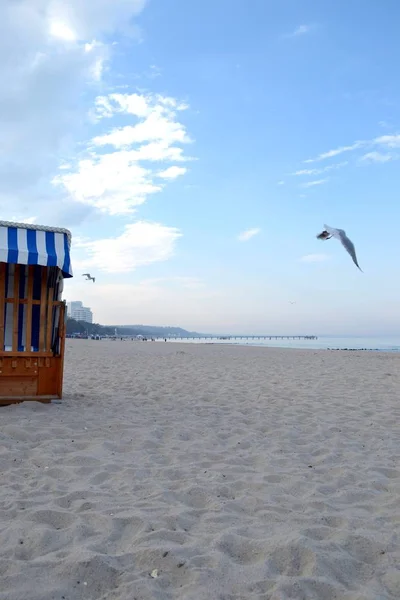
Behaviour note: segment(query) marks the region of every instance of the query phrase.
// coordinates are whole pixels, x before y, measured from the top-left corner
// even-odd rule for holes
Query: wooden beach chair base
[[[53,399],[62,398],[62,382],[63,360],[63,356],[41,357],[30,357],[12,356],[8,357],[0,356],[0,405],[17,403],[27,400],[43,402],[48,403]]]

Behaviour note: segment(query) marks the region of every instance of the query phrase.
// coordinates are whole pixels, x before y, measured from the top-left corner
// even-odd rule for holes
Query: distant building
[[[83,321],[89,323],[93,323],[93,313],[89,307],[84,307],[82,301],[72,301],[67,303],[68,316],[73,319],[77,321]]]

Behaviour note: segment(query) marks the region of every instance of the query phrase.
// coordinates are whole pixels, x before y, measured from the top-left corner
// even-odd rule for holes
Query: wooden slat
[[[26,315],[26,333],[25,348],[27,352],[31,351],[32,343],[32,313],[33,303],[32,305],[33,297],[34,271],[34,266],[30,265],[28,268],[27,298]]]
[[[60,308],[59,323],[59,328],[60,346],[59,350],[60,356],[58,364],[57,383],[57,389],[58,397],[61,398],[62,397],[63,383],[64,362],[65,344],[66,333],[65,320],[65,312],[66,306],[64,302]]]
[[[19,304],[27,305],[28,303],[28,299],[26,298],[24,299],[19,299]],[[38,305],[41,303],[40,300],[32,300],[31,304],[34,305]],[[5,301],[7,303],[13,303],[15,299],[11,298],[6,298]]]
[[[65,338],[66,331],[65,312],[66,306],[63,300],[60,304],[59,319],[59,338],[61,339]]]
[[[53,318],[53,308],[54,288],[50,287],[48,291],[47,310],[47,314],[46,337],[46,350],[48,353],[51,349],[52,330]]]
[[[28,303],[28,299],[24,298],[26,299],[19,299],[19,304],[27,305]],[[31,305],[40,305],[42,301],[33,299],[31,303],[33,304]],[[7,303],[14,303],[14,299],[12,298],[5,298],[4,302]],[[54,301],[53,304],[53,306],[60,306],[62,303],[62,301]]]
[[[39,350],[43,352],[46,350],[45,345],[46,314],[47,302],[47,271],[48,271],[46,267],[42,267],[41,288],[40,314],[39,333]]]
[[[16,264],[14,266],[14,281],[13,292],[14,296],[13,309],[13,320],[12,343],[12,351],[17,353],[18,349],[18,330],[19,296],[20,272],[20,265]]]
[[[5,329],[4,325],[5,319],[5,285],[6,263],[0,263],[0,351],[4,351],[4,339]]]
[[[27,396],[36,395],[38,384],[36,376],[17,376],[9,376],[0,378],[0,397],[4,398],[16,396]]]
[[[44,358],[53,356],[52,352],[48,352],[42,351],[44,352],[33,351],[29,352],[23,351],[18,352],[6,351],[2,350],[4,351],[0,351],[0,356],[1,358],[10,357],[26,357],[26,358],[30,357],[37,358],[44,357]]]

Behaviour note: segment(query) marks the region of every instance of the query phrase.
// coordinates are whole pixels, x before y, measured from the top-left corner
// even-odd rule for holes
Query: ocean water
[[[180,342],[202,344],[223,344],[247,346],[270,347],[307,349],[359,349],[374,350],[390,352],[400,352],[400,336],[394,337],[333,337],[321,336],[313,340],[295,339],[284,339],[280,340],[270,339],[257,339],[247,338],[222,340],[217,337],[213,338],[179,340],[169,339],[167,343],[173,343]]]

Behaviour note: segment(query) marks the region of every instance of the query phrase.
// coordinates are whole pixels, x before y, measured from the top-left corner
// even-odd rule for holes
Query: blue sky
[[[0,8],[0,50],[4,59],[0,63],[2,120],[0,200],[3,218],[69,227],[72,231],[74,279],[65,286],[67,300],[80,299],[92,307],[98,322],[178,325],[195,330],[237,333],[328,334],[400,334],[398,311],[400,296],[397,262],[400,248],[396,227],[400,212],[397,196],[400,160],[400,79],[396,76],[400,49],[398,30],[400,7],[397,2],[349,2],[202,0],[110,0],[62,3],[55,0],[26,0],[19,3],[7,2]],[[316,239],[324,224],[344,228],[355,243],[362,274],[336,240],[321,242]],[[89,270],[96,275],[96,285],[84,281],[80,274]]]

